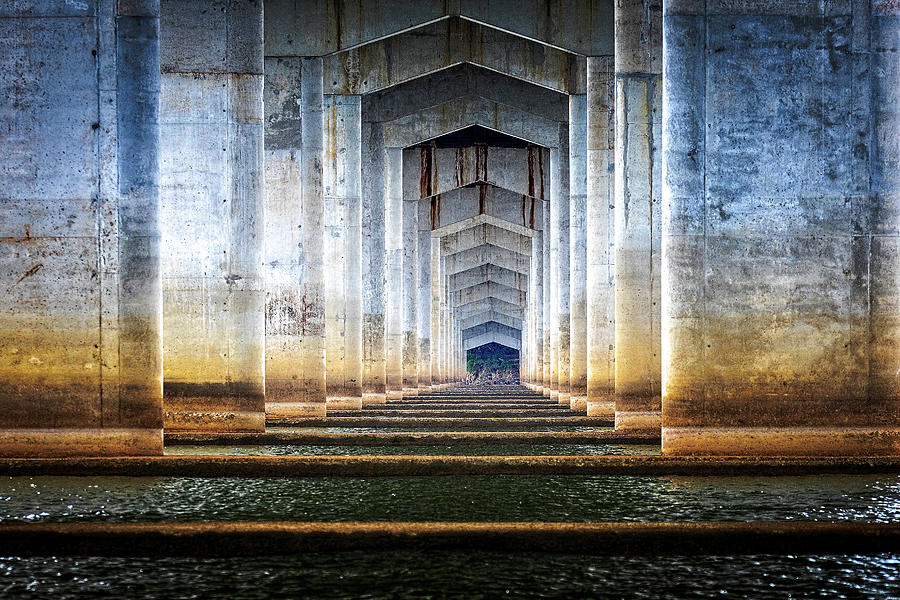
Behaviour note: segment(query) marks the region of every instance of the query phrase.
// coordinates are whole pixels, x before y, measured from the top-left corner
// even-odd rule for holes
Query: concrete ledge
[[[163,451],[163,428],[54,428],[22,429],[0,429],[0,457],[65,457],[90,455],[97,456],[150,456],[161,455]]]
[[[587,401],[586,414],[590,416],[602,417],[614,419],[615,413],[615,401]]]
[[[470,408],[442,409],[437,408],[421,409],[396,409],[364,408],[358,411],[331,411],[327,413],[327,417],[392,417],[415,418],[478,418],[482,417],[493,418],[559,417],[577,416],[578,412],[567,409],[561,408],[552,409],[548,408],[526,409],[528,408],[502,409],[486,408],[488,409]]]
[[[391,402],[379,407],[377,410],[388,411],[447,409],[453,410],[470,409],[484,410],[528,409],[561,410],[557,404],[548,402],[533,402],[529,401],[513,402],[504,401],[500,402],[454,401],[412,402]],[[611,412],[609,417],[612,421],[613,416]]]
[[[900,457],[854,458],[817,457],[777,458],[619,456],[402,456],[178,456],[94,458],[0,458],[0,476],[162,476],[185,477],[336,477],[514,475],[673,475],[696,476],[779,476],[783,475],[900,473]]]
[[[326,399],[326,411],[337,410],[344,410],[361,409],[363,405],[363,396],[328,396]]]
[[[660,431],[661,427],[661,411],[616,411],[615,413],[615,427],[617,430],[632,431]]]
[[[265,431],[265,414],[261,411],[196,411],[167,409],[164,413],[164,430],[193,431]]]
[[[661,442],[658,436],[644,436],[607,431],[567,432],[404,432],[382,433],[298,433],[278,432],[231,434],[172,433],[165,436],[165,443],[172,445],[234,445],[238,446],[259,445],[371,446],[491,445],[538,444],[542,445],[559,444],[600,444],[657,445]]]
[[[551,552],[598,555],[732,555],[740,554],[845,555],[900,551],[900,525],[868,523],[773,522],[554,523],[530,522],[498,523],[410,522],[385,523],[243,522],[219,523],[70,523],[0,524],[0,544],[6,556],[252,556],[352,550],[445,549],[486,550],[509,552]]]
[[[424,418],[402,417],[367,417],[363,416],[343,417],[327,417],[323,419],[267,419],[267,426],[292,427],[360,427],[409,428],[437,427],[441,428],[454,427],[470,428],[475,427],[556,426],[562,425],[571,426],[612,427],[613,421],[605,419],[578,415],[580,416],[509,418],[452,418],[432,417]]]
[[[326,411],[326,406],[325,402],[267,402],[265,406],[266,416],[275,418],[316,417],[325,417]]]
[[[852,427],[758,427],[736,428],[714,427],[662,428],[662,446],[668,455],[719,455],[791,456],[796,455],[849,456],[900,455],[900,429]]]

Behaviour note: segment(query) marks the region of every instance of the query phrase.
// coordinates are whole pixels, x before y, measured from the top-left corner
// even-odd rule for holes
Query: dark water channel
[[[314,521],[718,521],[799,520],[897,522],[900,518],[900,475],[878,475],[777,477],[563,476],[519,476],[316,478],[48,477],[8,477],[0,479],[0,520],[37,521],[264,521],[281,520]]]
[[[469,600],[504,598],[548,598],[572,600],[582,598],[637,599],[751,598],[756,600],[798,598],[855,598],[875,599],[898,598],[899,555],[839,556],[597,557],[536,554],[495,554],[480,552],[436,552],[425,555],[411,552],[358,552],[225,559],[41,558],[0,558],[0,598],[69,599],[119,598],[166,599],[206,598],[261,599],[392,599],[457,598]]]

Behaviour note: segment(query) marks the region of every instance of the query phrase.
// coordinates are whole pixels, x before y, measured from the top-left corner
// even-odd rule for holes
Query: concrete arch
[[[528,293],[493,282],[484,282],[452,293],[454,305],[460,306],[469,303],[486,298],[496,298],[515,305],[525,306]]]
[[[484,311],[459,319],[459,327],[461,331],[488,322],[496,322],[517,329],[521,329],[522,324],[522,320],[497,311]]]
[[[524,308],[519,305],[511,304],[500,299],[494,298],[486,298],[461,306],[454,306],[453,311],[454,317],[458,319],[463,319],[482,312],[499,312],[515,319],[521,320],[524,315]]]
[[[362,112],[364,121],[385,122],[395,120],[429,106],[434,106],[461,96],[479,96],[489,100],[503,103],[549,120],[567,123],[569,116],[569,95],[521,80],[506,72],[492,70],[468,63],[461,63],[422,75],[384,89],[368,93],[362,97]],[[333,90],[334,95],[342,92]]]
[[[521,337],[513,337],[505,335],[499,332],[487,332],[474,337],[463,340],[463,346],[465,351],[493,342],[500,344],[519,351],[522,349]]]
[[[483,245],[444,257],[446,275],[451,275],[478,266],[489,264],[493,264],[528,276],[530,265],[530,255],[520,254],[488,244]]]
[[[484,282],[493,282],[522,291],[528,291],[529,277],[494,265],[483,265],[447,277],[450,292],[458,291]]]
[[[509,0],[486,2],[482,0],[422,0],[412,3],[402,0],[382,0],[375,3],[364,0],[342,0],[339,11],[332,0],[311,0],[300,3],[290,0],[267,0],[265,4],[265,51],[267,55],[321,56],[333,52],[344,51],[419,28],[432,22],[457,18],[479,24],[553,48],[586,56],[611,54],[613,46],[613,9],[611,0]]]
[[[409,147],[473,125],[477,125],[515,137],[530,143],[550,148],[560,146],[560,124],[507,105],[476,96],[466,95],[438,105],[426,108],[385,123],[383,128],[386,147]]]
[[[458,223],[467,222],[474,226],[478,224],[471,220],[480,217],[491,217],[496,220],[490,222],[493,228],[501,227],[506,230],[529,239],[534,235],[531,225],[535,225],[543,219],[543,201],[487,184],[477,184],[458,188],[438,196],[420,199],[419,214],[432,229],[432,237],[441,237],[442,233],[453,231],[450,227]],[[484,219],[480,222],[489,222]]]
[[[471,64],[508,75],[537,86],[561,93],[584,93],[586,74],[586,61],[584,57],[469,20],[450,17],[351,49],[324,56],[323,61],[326,93],[355,94],[373,93],[440,70],[461,64]],[[541,62],[534,61],[534,57],[541,57]]]
[[[442,256],[448,256],[476,248],[483,245],[489,245],[522,255],[530,255],[532,247],[532,237],[507,228],[498,226],[494,223],[489,224],[479,219],[474,226],[452,233],[446,234],[440,237],[441,250]]]

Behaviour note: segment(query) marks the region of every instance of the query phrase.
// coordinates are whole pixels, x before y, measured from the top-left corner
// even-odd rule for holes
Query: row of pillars
[[[324,95],[322,58],[285,58],[264,66],[261,45],[247,44],[227,56],[235,71],[216,76],[172,68],[163,72],[163,222],[190,222],[197,207],[187,203],[178,159],[191,126],[179,100],[225,87],[227,96],[223,113],[227,207],[215,227],[225,226],[224,260],[216,259],[213,248],[202,275],[193,276],[194,265],[184,251],[164,256],[165,402],[166,426],[173,429],[260,430],[266,417],[323,416],[326,410],[354,409],[465,379],[465,351],[437,244],[418,221],[417,198],[403,197],[403,148],[387,147],[382,124],[366,121],[360,95]],[[660,428],[660,237],[659,158],[661,85],[659,27],[639,6],[616,11],[616,56],[587,57],[587,94],[569,95],[569,124],[561,124],[559,147],[550,149],[550,202],[532,239],[528,300],[522,324],[522,381],[573,409],[611,417],[622,430]],[[284,72],[299,95],[292,126],[300,135],[274,135],[265,114],[280,100],[264,88],[273,73]],[[167,247],[188,246],[202,232],[165,228]],[[248,15],[236,15],[243,20],[233,26],[247,29]],[[209,114],[198,112],[195,121],[209,120]]]

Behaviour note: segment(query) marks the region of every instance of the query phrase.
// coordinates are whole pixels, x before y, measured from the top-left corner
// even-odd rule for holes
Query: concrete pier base
[[[586,410],[587,416],[614,418],[615,414],[615,400],[589,401],[586,402]]]
[[[326,414],[326,404],[323,402],[280,402],[272,403],[266,402],[266,418],[273,418],[312,417],[324,417]]]
[[[658,431],[661,426],[661,411],[623,411],[615,410],[615,427],[617,431]]]
[[[28,456],[37,458],[42,457],[111,456],[148,456],[159,455],[163,437],[163,429],[135,428],[57,428],[26,429],[0,429],[0,457]]]

